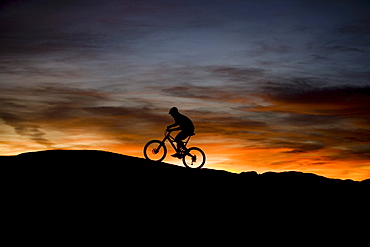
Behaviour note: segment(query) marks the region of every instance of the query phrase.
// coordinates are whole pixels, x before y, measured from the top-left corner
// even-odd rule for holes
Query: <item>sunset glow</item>
[[[103,150],[141,157],[144,144],[151,139],[162,139],[166,126],[174,122],[167,110],[175,106],[195,123],[196,134],[188,145],[201,147],[208,157],[205,168],[222,169],[233,172],[252,171],[298,171],[314,173],[332,178],[363,180],[370,177],[370,2],[365,0],[343,1],[268,1],[98,1],[53,1],[32,0],[28,1],[4,1],[0,6],[0,155],[13,155],[25,152],[53,149],[82,149]],[[181,161],[168,156],[165,162],[181,165]]]

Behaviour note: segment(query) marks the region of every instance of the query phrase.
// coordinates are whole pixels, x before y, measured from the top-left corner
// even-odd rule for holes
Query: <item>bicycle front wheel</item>
[[[199,148],[195,147],[190,147],[192,148],[189,148],[187,153],[183,158],[183,163],[186,167],[191,168],[200,168],[204,165],[206,161],[206,157],[204,152]]]
[[[161,141],[157,140],[150,140],[144,147],[144,154],[145,158],[154,161],[161,161],[165,158],[167,153],[167,149],[166,147]]]

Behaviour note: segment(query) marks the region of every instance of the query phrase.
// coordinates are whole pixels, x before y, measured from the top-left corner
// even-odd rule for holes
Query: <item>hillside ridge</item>
[[[83,204],[86,209],[93,205],[104,208],[118,207],[129,207],[131,211],[152,212],[147,209],[157,205],[161,211],[171,207],[180,210],[184,204],[188,210],[198,209],[197,205],[202,204],[204,209],[217,207],[225,213],[225,208],[231,207],[233,211],[270,212],[291,209],[293,204],[298,209],[306,208],[308,210],[322,208],[324,204],[327,209],[340,207],[344,210],[351,208],[357,211],[361,208],[366,209],[368,202],[367,195],[370,188],[369,180],[359,182],[350,180],[330,179],[314,174],[298,172],[267,172],[260,174],[254,171],[236,173],[205,168],[199,169],[192,169],[166,163],[150,161],[145,159],[103,151],[91,150],[50,150],[44,151],[25,153],[14,156],[0,156],[0,177],[8,197],[8,201],[19,200],[23,201],[18,205],[26,205],[31,202],[41,203],[46,205],[51,202],[58,205],[70,205]]]
[[[61,169],[61,162],[65,167],[73,166],[76,168],[82,166],[122,165],[119,169],[127,170],[127,172],[145,172],[146,168],[150,172],[154,172],[155,170],[176,173],[181,172],[194,175],[231,177],[240,179],[249,180],[263,179],[264,180],[294,180],[297,184],[307,180],[318,181],[331,181],[339,183],[354,184],[358,183],[369,184],[370,179],[359,181],[337,179],[329,178],[315,174],[295,171],[273,172],[269,171],[264,173],[259,174],[254,171],[245,171],[240,173],[236,173],[223,170],[211,169],[206,167],[202,169],[190,169],[180,166],[163,162],[156,162],[137,157],[130,156],[107,151],[97,150],[45,150],[41,151],[23,153],[13,156],[0,156],[0,160],[3,165],[16,165],[25,168],[32,168],[36,170],[39,167],[47,165],[49,169],[55,168]]]

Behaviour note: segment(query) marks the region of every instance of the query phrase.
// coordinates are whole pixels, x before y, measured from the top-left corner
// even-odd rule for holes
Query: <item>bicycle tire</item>
[[[165,146],[161,141],[157,140],[151,140],[144,146],[144,150],[143,150],[145,158],[149,160],[156,161],[161,161],[165,159],[167,152],[166,144]],[[155,149],[158,149],[158,153],[155,153]]]
[[[200,148],[196,147],[192,147],[190,148],[189,148],[187,153],[182,159],[184,165],[189,168],[199,168],[203,167],[206,161],[206,156],[205,154]],[[195,161],[194,159],[195,156]]]

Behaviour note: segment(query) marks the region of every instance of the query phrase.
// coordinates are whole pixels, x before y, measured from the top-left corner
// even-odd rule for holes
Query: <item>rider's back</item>
[[[186,131],[193,132],[195,130],[193,122],[186,116],[180,113],[177,114],[173,116],[175,120],[176,124],[180,125],[181,129]]]

